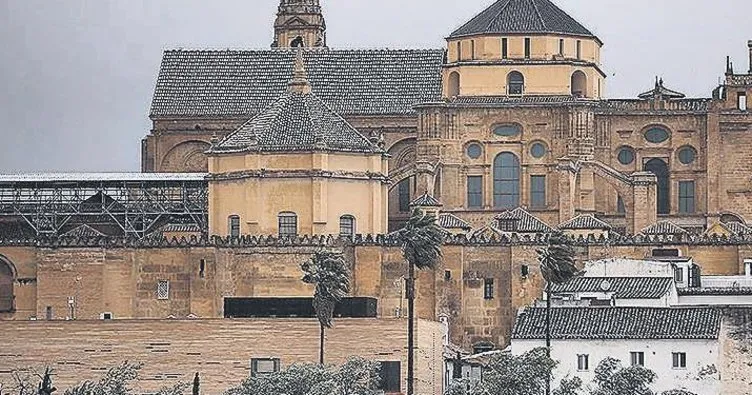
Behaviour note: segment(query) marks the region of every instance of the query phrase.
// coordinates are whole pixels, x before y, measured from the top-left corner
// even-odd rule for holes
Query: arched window
[[[355,235],[356,225],[356,221],[354,216],[350,215],[344,215],[340,217],[340,236],[350,237]]]
[[[618,194],[617,199],[617,214],[622,215],[626,214],[626,208],[625,203],[622,196]]]
[[[587,97],[587,78],[584,72],[578,70],[573,73],[571,77],[571,92],[573,96],[578,97]]]
[[[524,86],[525,82],[524,77],[521,73],[516,71],[513,71],[508,74],[507,79],[507,90],[509,95],[519,95],[523,94],[524,90]]]
[[[240,235],[240,217],[236,215],[233,215],[228,217],[228,234],[232,237],[239,237]]]
[[[298,232],[297,227],[297,215],[292,212],[283,212],[278,215],[278,221],[279,237],[292,237],[297,236]]]
[[[457,71],[449,73],[448,84],[448,96],[451,97],[460,96],[460,75]]]
[[[670,173],[669,168],[665,161],[659,158],[654,158],[645,163],[644,170],[655,174],[658,182],[657,189],[657,214],[670,214],[671,207],[670,186]]]
[[[0,257],[0,312],[9,312],[14,310],[14,273],[10,264]]]
[[[511,209],[519,206],[520,194],[520,163],[518,159],[514,154],[507,152],[502,152],[494,159],[494,207],[501,209]]]

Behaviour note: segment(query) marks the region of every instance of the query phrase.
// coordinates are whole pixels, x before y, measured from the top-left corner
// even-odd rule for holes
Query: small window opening
[[[168,300],[169,298],[169,292],[170,286],[169,281],[165,280],[159,280],[157,286],[157,299],[160,300]]]
[[[679,267],[675,268],[674,269],[674,279],[676,283],[680,283],[684,282],[684,272],[683,268]]]
[[[525,59],[529,59],[531,56],[531,39],[529,38],[525,38],[524,44],[525,48],[524,47],[525,55],[524,53]]]
[[[450,281],[452,276],[450,270],[445,270],[444,275],[444,280],[446,281]]]
[[[228,217],[228,232],[231,237],[239,237],[240,235],[240,217],[236,215],[235,215]]]
[[[45,314],[46,320],[52,320],[53,318],[53,310],[52,306],[46,306],[46,309]]]
[[[484,278],[484,299],[489,300],[493,299],[494,297],[494,279],[490,278],[486,278],[485,280]]]
[[[101,314],[101,319],[104,320],[112,320],[113,318],[113,313],[109,312],[106,312]]]
[[[476,59],[476,55],[475,40],[471,40],[471,59],[474,60]]]
[[[581,50],[582,44],[580,40],[577,40],[576,45],[576,57],[578,60],[581,59],[581,54],[582,56]]]
[[[738,109],[741,111],[747,111],[747,100],[746,93],[738,93]]]
[[[523,264],[521,267],[521,275],[523,278],[527,278],[529,275],[529,266]]]
[[[201,259],[199,265],[199,274],[200,278],[204,278],[205,276],[205,269],[206,263],[205,259]]]
[[[579,354],[577,357],[578,369],[576,370],[581,371],[588,371],[589,369],[589,355],[587,354]]]
[[[508,57],[508,39],[506,38],[502,38],[502,59],[507,59]]]
[[[683,369],[687,367],[686,362],[686,353],[682,352],[675,352],[673,353],[672,354],[672,367],[675,369]]]
[[[559,55],[564,55],[564,39],[560,39],[559,42]]]
[[[631,367],[632,366],[644,366],[645,361],[644,358],[644,352],[630,352]]]
[[[253,377],[255,377],[272,374],[280,371],[280,360],[276,358],[252,358],[251,361],[251,373]]]

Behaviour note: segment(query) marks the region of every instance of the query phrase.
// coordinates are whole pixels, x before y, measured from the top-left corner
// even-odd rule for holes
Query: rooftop
[[[570,35],[593,38],[601,42],[594,34],[549,0],[498,0],[455,31],[448,37],[452,38],[483,34],[551,34]]]
[[[674,284],[673,278],[665,277],[576,277],[563,284],[554,284],[552,287],[552,293],[605,292],[613,292],[616,298],[623,299],[657,299],[662,297],[668,293]]]
[[[559,224],[559,229],[566,230],[610,230],[613,228],[609,224],[601,220],[590,214],[584,214],[576,217],[560,225]]]
[[[294,51],[287,49],[271,50],[169,50],[164,54],[153,98],[150,115],[153,119],[177,117],[234,117],[247,119],[256,115],[269,106],[286,91],[294,65]],[[343,50],[309,49],[303,55],[313,92],[335,112],[341,115],[402,115],[414,113],[412,105],[441,99],[441,71],[444,55],[444,50]]]
[[[571,308],[553,308],[551,312],[551,334],[553,339],[568,340],[585,339],[718,339],[721,320],[721,310],[709,308],[659,308],[637,307],[573,307]],[[518,315],[512,335],[512,339],[545,339],[546,308],[526,308]]]
[[[507,211],[496,216],[495,219],[500,222],[514,222],[514,230],[509,230],[513,232],[528,233],[549,233],[554,231],[554,229],[528,212],[528,211],[523,208],[519,207],[513,210]],[[499,226],[501,231],[509,231],[504,227]]]

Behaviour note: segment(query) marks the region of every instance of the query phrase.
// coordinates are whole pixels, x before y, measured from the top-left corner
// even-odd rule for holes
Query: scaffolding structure
[[[39,174],[0,175],[0,237],[29,236],[60,236],[84,228],[109,236],[123,236],[144,238],[168,225],[193,225],[205,236],[208,230],[208,185],[205,174],[183,173],[168,174],[164,173],[51,173]]]

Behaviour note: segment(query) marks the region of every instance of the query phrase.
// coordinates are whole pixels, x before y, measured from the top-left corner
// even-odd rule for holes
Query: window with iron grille
[[[398,187],[399,203],[399,211],[404,213],[410,211],[410,179],[403,181],[399,183]]]
[[[490,278],[486,278],[485,280],[484,278],[484,299],[489,300],[493,299],[494,297],[494,279]]]
[[[228,217],[228,232],[231,237],[239,237],[240,235],[240,217],[236,215],[235,215]]]
[[[483,187],[482,189],[483,177],[481,176],[468,176],[467,179],[467,194],[468,208],[483,208]]]
[[[530,204],[532,208],[546,208],[546,175],[536,175],[531,177],[530,196]]]
[[[349,215],[345,215],[340,218],[340,236],[350,237],[355,234],[355,217]]]
[[[695,181],[679,181],[679,212],[683,214],[690,214],[695,213]]]
[[[682,352],[675,352],[673,353],[672,354],[672,368],[677,369],[683,369],[687,367],[686,362],[686,353]]]
[[[294,213],[279,213],[279,237],[289,237],[298,235],[298,215]]]
[[[577,370],[580,371],[588,371],[589,369],[589,355],[587,354],[579,354],[577,357]]]
[[[251,361],[251,373],[253,377],[256,377],[271,374],[280,371],[280,360],[276,358],[252,358]]]
[[[634,366],[644,366],[644,352],[630,352],[630,357],[631,365]]]
[[[169,298],[169,293],[170,285],[169,281],[165,280],[160,280],[157,284],[157,299],[160,300],[168,300]]]

